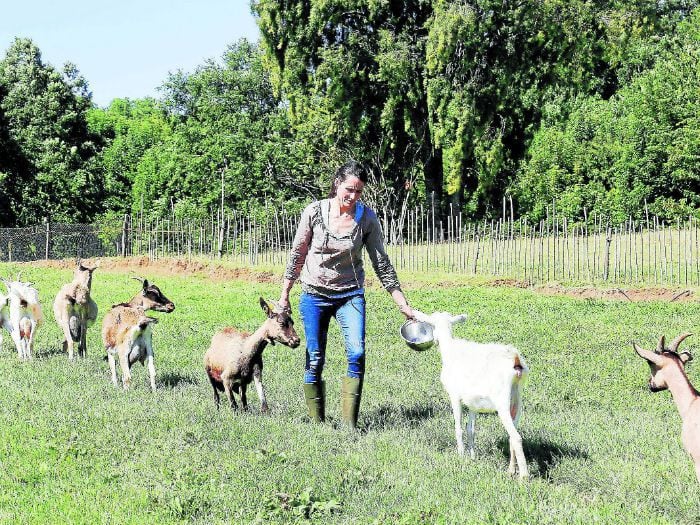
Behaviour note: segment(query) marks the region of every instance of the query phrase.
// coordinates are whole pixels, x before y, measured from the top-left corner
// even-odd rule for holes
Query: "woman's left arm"
[[[402,314],[408,319],[412,319],[414,316],[412,309],[408,303],[401,289],[400,288],[396,288],[390,291],[393,300],[397,305]]]
[[[375,272],[380,281],[384,287],[391,295],[394,301],[403,315],[409,319],[413,317],[413,312],[407,300],[400,287],[400,283],[395,270],[384,248],[383,238],[381,228],[378,219],[373,215],[370,222],[369,230],[364,239],[365,248],[367,252]]]

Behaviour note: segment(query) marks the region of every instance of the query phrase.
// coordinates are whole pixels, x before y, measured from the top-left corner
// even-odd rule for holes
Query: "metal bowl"
[[[400,334],[408,346],[414,350],[419,351],[423,351],[431,348],[434,344],[433,328],[430,324],[423,322],[412,320],[408,320],[400,327]]]

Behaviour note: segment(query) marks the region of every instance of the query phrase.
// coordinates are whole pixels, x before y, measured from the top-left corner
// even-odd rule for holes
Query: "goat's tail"
[[[522,356],[516,353],[513,360],[514,380],[513,378],[514,385],[524,386],[526,384],[529,373],[529,369]]]

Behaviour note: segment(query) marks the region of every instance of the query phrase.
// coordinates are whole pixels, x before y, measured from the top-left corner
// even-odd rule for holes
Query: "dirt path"
[[[104,258],[99,261],[101,270],[125,273],[131,272],[138,276],[203,276],[211,280],[219,282],[234,280],[265,283],[281,283],[282,275],[268,271],[258,271],[248,268],[238,268],[215,262],[189,261],[185,259],[167,259],[151,260],[147,257],[133,257],[129,258]],[[660,301],[689,302],[698,301],[696,291],[691,288],[599,288],[591,286],[577,287],[565,287],[559,284],[531,285],[527,282],[510,279],[494,279],[483,284],[487,286],[500,286],[526,288],[539,294],[553,296],[565,296],[583,299],[597,299],[631,301],[631,302],[655,300]],[[17,263],[29,266],[72,269],[76,263],[70,260]],[[376,286],[378,281],[372,276],[367,276],[368,286]],[[458,282],[441,284],[443,286],[460,286]],[[408,285],[406,289],[428,285]]]

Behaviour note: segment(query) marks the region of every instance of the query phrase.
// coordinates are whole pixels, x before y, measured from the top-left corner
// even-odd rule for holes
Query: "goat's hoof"
[[[266,414],[270,412],[268,405],[267,406],[266,404],[261,406],[261,412]]]

